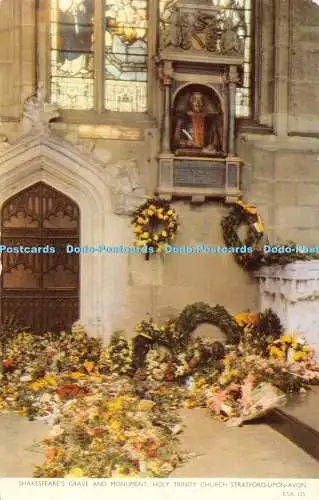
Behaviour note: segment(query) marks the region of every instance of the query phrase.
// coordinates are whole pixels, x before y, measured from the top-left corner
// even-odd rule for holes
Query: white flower
[[[297,344],[304,345],[306,344],[306,340],[305,337],[300,337],[295,340],[299,343]]]
[[[64,433],[64,429],[59,425],[55,425],[51,430],[49,434],[50,437],[54,438],[59,436],[63,434]]]
[[[50,401],[51,397],[52,396],[48,393],[44,393],[40,398],[41,403],[46,403]]]

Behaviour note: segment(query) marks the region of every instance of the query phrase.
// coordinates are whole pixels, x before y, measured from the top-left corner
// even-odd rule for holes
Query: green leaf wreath
[[[235,253],[234,256],[238,264],[250,272],[258,270],[261,266],[284,265],[297,261],[303,261],[319,258],[319,254],[304,254],[293,252],[288,254],[270,253],[265,253],[260,243],[264,235],[264,227],[255,205],[245,204],[241,201],[237,201],[232,208],[229,214],[222,219],[221,224],[225,244],[229,247],[241,247],[245,245],[252,248],[252,252],[243,254]],[[238,229],[243,225],[247,226],[247,235],[243,242],[239,236]],[[275,246],[287,246],[294,247],[297,245],[293,242],[283,244],[279,244]]]

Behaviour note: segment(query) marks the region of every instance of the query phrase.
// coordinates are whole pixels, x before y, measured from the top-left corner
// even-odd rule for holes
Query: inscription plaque
[[[196,160],[175,160],[174,165],[174,187],[198,187],[221,188],[225,188],[225,165],[218,162],[211,162]]]

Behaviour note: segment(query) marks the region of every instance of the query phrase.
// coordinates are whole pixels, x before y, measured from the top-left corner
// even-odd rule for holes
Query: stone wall
[[[289,60],[289,118],[288,127],[290,133],[313,134],[319,134],[318,118],[319,112],[319,74],[318,70],[319,44],[319,6],[310,0],[291,0],[290,34],[291,44],[289,48],[290,59]]]
[[[242,156],[248,160],[245,169],[245,198],[258,206],[267,228],[267,232],[271,243],[286,242],[291,241],[310,245],[319,243],[319,141],[314,138],[289,137],[282,139],[272,136],[259,137],[243,136],[238,146]]]
[[[131,329],[137,321],[149,314],[160,321],[179,313],[184,306],[199,301],[204,301],[212,305],[221,304],[234,314],[244,309],[256,310],[257,304],[257,287],[255,281],[248,276],[236,263],[232,255],[202,255],[191,255],[164,254],[151,256],[148,262],[141,256],[132,256],[128,257],[127,294],[127,301],[130,305],[118,315],[118,327],[124,324]],[[197,207],[191,207],[188,203],[180,201],[172,204],[179,217],[180,226],[176,244],[181,246],[186,245],[205,244],[224,245],[220,225],[221,218],[228,213],[228,209],[217,202]],[[132,241],[132,234],[128,219],[127,224],[127,240],[130,245]]]

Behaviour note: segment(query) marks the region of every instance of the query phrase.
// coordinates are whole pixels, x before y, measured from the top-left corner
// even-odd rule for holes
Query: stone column
[[[227,77],[228,91],[229,112],[228,135],[228,156],[236,156],[235,147],[235,126],[236,104],[236,89],[238,81],[237,69],[232,65],[229,70],[228,79]]]
[[[164,91],[163,108],[162,130],[162,134],[161,153],[167,154],[171,153],[171,95],[171,90],[173,71],[172,62],[168,61],[164,61],[161,77]]]

